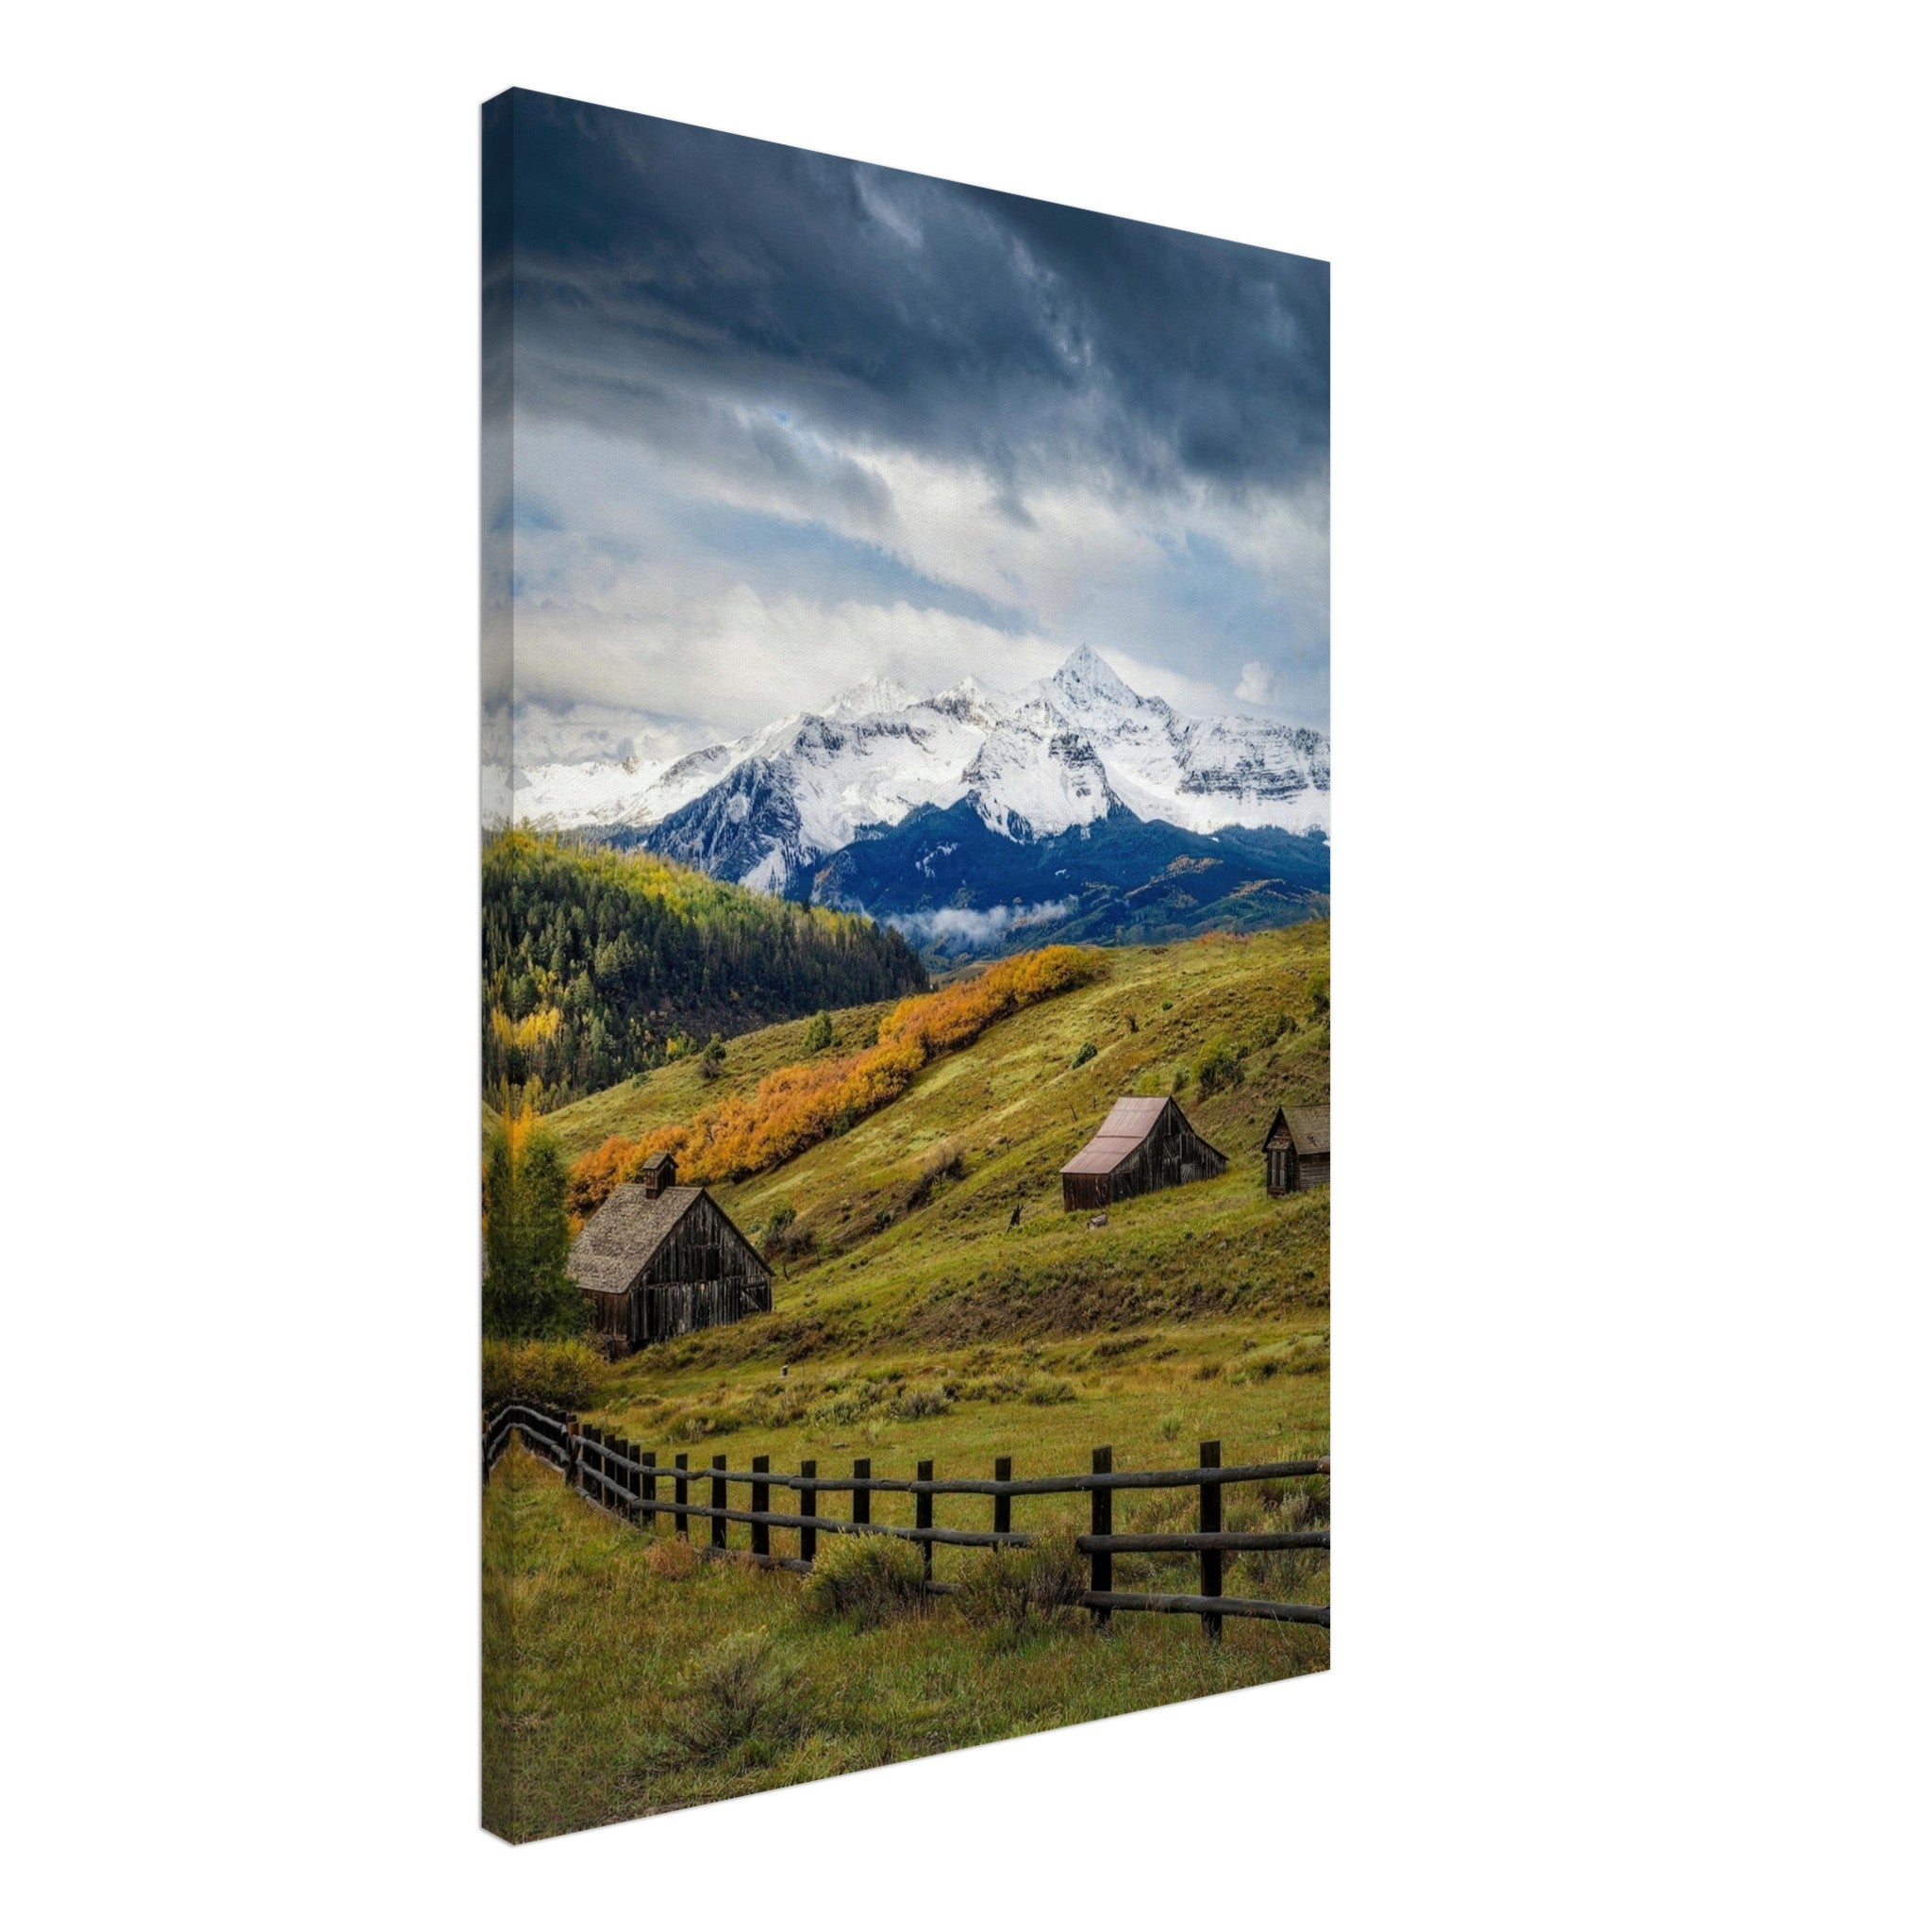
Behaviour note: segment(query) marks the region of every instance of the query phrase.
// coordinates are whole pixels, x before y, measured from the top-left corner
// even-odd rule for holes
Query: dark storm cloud
[[[1205,487],[1228,495],[1319,496],[1327,464],[1327,267],[1323,263],[638,116],[519,92],[515,97],[517,379],[520,408],[700,452],[722,468],[760,466],[868,521],[890,516],[875,475],[836,450],[808,475],[794,428],[835,443],[973,463],[992,481],[994,507],[1023,523],[1028,488],[1067,479],[1097,491]],[[764,412],[768,425],[745,429],[745,411]]]
[[[1047,673],[1079,642],[1112,652],[1141,687],[1202,716],[1242,706],[1326,724],[1327,268],[1322,263],[608,109],[519,92],[491,110],[512,125],[513,217],[485,236],[485,319],[513,315],[514,366],[499,352],[486,368],[487,419],[515,414],[515,664],[520,693],[541,694],[574,730],[588,708],[608,733],[685,717],[729,737],[877,671],[927,689],[970,673],[1010,686]]]

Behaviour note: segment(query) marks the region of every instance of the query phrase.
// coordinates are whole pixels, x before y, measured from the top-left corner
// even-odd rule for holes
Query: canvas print
[[[1115,1719],[1131,1766],[1136,1709],[1325,1670],[1330,1632],[1328,267],[1321,261],[516,90],[484,108],[480,1255],[484,1824],[521,1841],[1087,1720]],[[1291,1724],[1292,1687],[1252,1696],[1256,1724]]]

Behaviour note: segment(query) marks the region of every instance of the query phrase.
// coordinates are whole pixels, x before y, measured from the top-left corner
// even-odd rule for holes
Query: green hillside
[[[865,1456],[878,1475],[909,1475],[928,1457],[941,1475],[988,1475],[1008,1456],[1018,1476],[1083,1471],[1103,1443],[1120,1469],[1187,1466],[1210,1438],[1230,1465],[1325,1454],[1328,1448],[1328,1191],[1269,1200],[1258,1148],[1275,1106],[1324,1100],[1328,1086],[1327,924],[1105,952],[1102,977],[1004,1019],[922,1072],[900,1099],[778,1169],[712,1192],[768,1252],[786,1252],[772,1315],[642,1352],[613,1367],[586,1409],[590,1419],[701,1472],[715,1454],[837,1474]],[[1211,1644],[1190,1618],[1126,1615],[1100,1632],[1077,1611],[1008,1626],[985,1620],[985,1555],[941,1546],[933,1574],[956,1591],[874,1627],[825,1609],[800,1577],[699,1560],[690,1546],[614,1523],[515,1454],[486,1490],[485,1796],[494,1827],[524,1839],[1325,1668],[1326,1631],[1236,1621]],[[1174,1091],[1191,1120],[1230,1159],[1225,1175],[1114,1207],[1101,1228],[1061,1210],[1058,1171],[1123,1092]],[[677,1122],[806,1056],[806,1022],[735,1039],[714,1078],[681,1061],[559,1109],[546,1122],[573,1155]],[[1329,1601],[1324,1553],[1229,1553],[1224,1590],[1298,1603]],[[1326,1525],[1326,1479],[1241,1488],[1227,1496],[1225,1526],[1238,1532]],[[1169,1532],[1194,1526],[1195,1492],[1163,1489],[1118,1495],[1115,1530]],[[1191,1557],[1121,1555],[1116,1588],[1186,1592],[1199,1582]],[[1013,1526],[1051,1541],[1085,1526],[1083,1495],[1020,1497]],[[941,1498],[941,1527],[986,1527],[986,1498]],[[875,1008],[836,1014],[837,1049],[861,1045],[880,1014]],[[875,1496],[874,1523],[910,1524],[910,1496]],[[795,1556],[797,1531],[775,1528],[772,1550]]]
[[[870,1453],[881,1468],[932,1455],[956,1469],[1013,1452],[1034,1468],[1082,1466],[1092,1443],[1110,1441],[1122,1465],[1168,1461],[1204,1437],[1222,1437],[1232,1458],[1326,1447],[1327,1192],[1269,1200],[1257,1149],[1274,1108],[1327,1098],[1326,922],[1276,931],[1107,952],[1101,979],[999,1023],[970,1046],[929,1067],[897,1103],[771,1174],[712,1192],[757,1241],[793,1252],[776,1287],[774,1315],[641,1354],[615,1369],[596,1416],[639,1441],[667,1445],[737,1433],[779,1459]],[[1171,1091],[1230,1165],[1224,1176],[1117,1206],[1099,1229],[1061,1210],[1058,1171],[1122,1093]],[[803,1055],[801,1023],[734,1041],[719,1080],[675,1065],[558,1110],[548,1122],[575,1156],[616,1131],[635,1137]],[[872,1014],[839,1014],[840,1043],[859,1039]]]
[[[808,1017],[761,1027],[726,1041],[724,1058],[708,1067],[698,1055],[674,1059],[555,1110],[543,1122],[573,1161],[614,1134],[633,1140],[654,1128],[686,1121],[722,1100],[749,1094],[768,1074],[808,1058],[808,1035],[813,1021]],[[832,1011],[833,1041],[830,1051],[842,1054],[859,1049],[896,1002],[895,998]]]

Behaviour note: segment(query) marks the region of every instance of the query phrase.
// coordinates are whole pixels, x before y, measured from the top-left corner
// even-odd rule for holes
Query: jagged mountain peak
[[[891,678],[873,673],[839,691],[825,708],[823,715],[841,720],[901,711],[924,702],[920,696]]]
[[[1077,646],[1046,682],[1047,691],[1073,709],[1075,715],[1097,703],[1112,708],[1136,708],[1146,702],[1121,678],[1105,658],[1084,642]]]
[[[617,832],[724,876],[770,890],[796,891],[841,850],[924,809],[968,806],[990,833],[1020,844],[1079,834],[1118,814],[1202,835],[1239,826],[1326,838],[1330,769],[1326,734],[1241,715],[1193,719],[1135,691],[1095,649],[1080,645],[1048,677],[1010,691],[990,691],[970,675],[931,696],[916,696],[893,679],[875,675],[843,690],[826,706],[773,722],[735,742],[691,754],[655,776],[603,765],[539,773],[517,791],[518,816],[527,823]]]
[[[937,708],[982,708],[1001,701],[969,673],[925,702]]]

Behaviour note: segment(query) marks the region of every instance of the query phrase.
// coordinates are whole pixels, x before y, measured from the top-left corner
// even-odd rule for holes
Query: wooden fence
[[[772,1471],[766,1456],[753,1456],[748,1469],[733,1470],[723,1454],[695,1471],[683,1451],[670,1462],[548,1405],[513,1399],[491,1413],[482,1432],[485,1482],[513,1436],[561,1471],[567,1486],[625,1521],[652,1529],[668,1517],[675,1536],[689,1541],[691,1519],[709,1525],[706,1554],[741,1557],[761,1565],[809,1573],[821,1535],[885,1535],[915,1541],[923,1550],[927,1587],[939,1593],[957,1587],[933,1581],[934,1549],[940,1545],[988,1548],[1031,1546],[1037,1539],[1011,1528],[1013,1498],[1085,1492],[1091,1497],[1091,1526],[1074,1543],[1090,1564],[1090,1586],[1078,1599],[1101,1625],[1117,1610],[1194,1614],[1213,1640],[1230,1616],[1329,1626],[1329,1607],[1223,1594],[1224,1559],[1229,1553],[1329,1549],[1328,1530],[1229,1532],[1223,1528],[1223,1492],[1230,1486],[1330,1474],[1329,1458],[1223,1466],[1219,1442],[1203,1442],[1192,1469],[1115,1472],[1109,1446],[1093,1449],[1091,1473],[1014,1479],[1009,1457],[996,1458],[992,1478],[936,1478],[932,1460],[921,1461],[913,1479],[874,1476],[869,1458],[856,1458],[850,1476],[821,1476],[815,1460],[803,1460],[795,1474]],[[1199,1528],[1185,1532],[1115,1533],[1112,1500],[1118,1491],[1178,1488],[1197,1490]],[[1194,1555],[1199,1558],[1200,1591],[1183,1595],[1114,1590],[1113,1557],[1125,1553]],[[985,1528],[941,1527],[934,1522],[935,1500],[942,1496],[991,1499],[991,1524]],[[872,1498],[879,1493],[910,1493],[916,1520],[911,1527],[872,1522]],[[796,1530],[800,1554],[792,1558],[771,1552],[771,1530]],[[821,1496],[850,1495],[848,1515],[821,1512]],[[792,1492],[797,1507],[789,1511],[770,1507],[773,1489]],[[749,1549],[730,1546],[727,1532],[733,1524],[747,1525]],[[729,1488],[749,1490],[748,1507],[730,1507]],[[694,1485],[708,1500],[692,1501]]]

